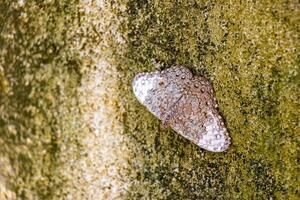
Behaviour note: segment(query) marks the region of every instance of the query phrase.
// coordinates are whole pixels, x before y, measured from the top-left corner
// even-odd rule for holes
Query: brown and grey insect
[[[221,152],[226,150],[230,144],[230,138],[221,116],[217,108],[218,107],[213,88],[209,80],[201,76],[195,76],[186,68],[180,66],[176,66],[165,70],[146,73],[141,73],[136,76],[133,81],[133,91],[140,103],[141,103],[152,113],[162,121],[164,125],[172,127],[175,131],[204,149],[215,152]]]

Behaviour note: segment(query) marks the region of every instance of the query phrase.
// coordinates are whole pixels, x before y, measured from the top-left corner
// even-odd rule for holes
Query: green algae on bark
[[[127,28],[129,45],[127,55],[130,65],[125,66],[120,64],[122,70],[126,74],[127,80],[124,85],[130,95],[126,96],[135,106],[128,107],[125,122],[128,131],[136,143],[137,158],[142,166],[138,175],[139,181],[130,188],[129,199],[145,196],[155,199],[169,199],[173,198],[186,199],[280,199],[285,198],[294,199],[299,198],[299,168],[298,164],[299,150],[299,81],[299,24],[299,4],[295,1],[266,1],[262,2],[220,1],[142,1],[128,1]],[[225,154],[215,154],[204,152],[169,130],[160,130],[158,122],[137,103],[132,96],[128,87],[134,74],[143,71],[150,71],[156,68],[164,69],[174,64],[183,64],[198,73],[208,75],[214,84],[221,110],[224,115],[233,140],[231,148]]]
[[[6,1],[0,4],[1,9],[0,64],[0,81],[1,85],[0,98],[0,135],[1,153],[8,157],[13,171],[7,178],[9,188],[16,193],[16,199],[45,199],[60,196],[63,191],[63,186],[66,181],[60,169],[70,156],[76,157],[79,145],[77,140],[76,129],[72,126],[71,121],[80,121],[76,107],[76,88],[82,76],[78,71],[79,63],[76,53],[69,50],[67,46],[69,29],[58,24],[73,25],[73,20],[69,18],[75,7],[68,1],[57,3],[37,3],[33,1],[26,1],[26,3]],[[5,171],[1,171],[1,176],[8,176]]]
[[[79,6],[80,2],[70,0],[37,2],[28,0],[16,2],[4,1],[0,5],[0,146],[0,154],[9,159],[12,170],[0,170],[0,188],[3,175],[10,189],[21,199],[64,199],[69,193],[87,189],[97,181],[99,193],[105,193],[102,198],[112,197],[115,185],[124,184],[126,192],[117,198],[137,199],[299,199],[299,89],[299,13],[299,3],[295,1],[195,1],[135,1],[86,1],[83,8]],[[203,151],[171,130],[162,128],[159,122],[136,101],[131,89],[131,81],[136,73],[167,68],[174,64],[185,65],[196,74],[206,75],[213,83],[221,110],[227,123],[233,143],[227,152],[219,154]],[[105,147],[105,151],[98,157],[95,151],[91,159],[89,145],[82,144],[83,139],[90,136],[90,129],[80,127],[85,123],[84,113],[94,105],[108,109],[105,128],[98,139],[104,138],[102,143],[117,138],[123,138]],[[93,69],[99,70],[105,82],[101,101],[80,106],[79,100],[86,97],[77,93],[82,84],[87,84]],[[65,163],[76,160],[87,159],[88,163],[78,170],[76,165],[69,168],[76,176],[65,176],[62,170],[66,170]],[[110,147],[111,151],[102,167],[100,176],[107,177],[114,173],[113,179],[99,179],[97,165]],[[115,172],[121,170],[126,166],[126,178]],[[109,64],[99,66],[101,55]],[[93,193],[79,193],[79,197],[87,198]],[[90,168],[95,175],[90,178],[86,174]],[[111,154],[123,159],[115,161]],[[69,182],[78,182],[75,186]],[[119,152],[126,151],[126,155]]]

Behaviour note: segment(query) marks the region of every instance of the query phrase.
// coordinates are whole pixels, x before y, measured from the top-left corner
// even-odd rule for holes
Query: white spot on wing
[[[220,121],[217,116],[215,116],[210,110],[207,114],[209,115],[207,115],[210,120],[207,120],[207,121],[204,125],[206,132],[203,136],[199,141],[199,145],[208,150],[215,152],[220,152],[225,150],[228,148],[229,144],[226,140],[225,131],[224,133],[223,127],[219,126],[220,122]]]
[[[156,84],[157,86],[159,79],[160,81],[160,77],[156,76],[141,76],[137,78],[136,78],[133,83],[133,90],[136,96],[141,103],[144,103],[148,94],[151,89],[156,88]]]

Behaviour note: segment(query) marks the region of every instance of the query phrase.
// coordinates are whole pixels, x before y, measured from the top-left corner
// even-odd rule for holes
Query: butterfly
[[[228,132],[223,119],[219,112],[218,105],[212,85],[208,79],[202,76],[194,76],[189,69],[181,66],[175,66],[165,70],[138,74],[134,78],[132,84],[134,94],[140,103],[144,105],[150,112],[162,121],[165,127],[170,127],[184,137],[198,145],[200,147],[209,151],[216,152],[221,152],[226,150],[229,146],[231,142]]]

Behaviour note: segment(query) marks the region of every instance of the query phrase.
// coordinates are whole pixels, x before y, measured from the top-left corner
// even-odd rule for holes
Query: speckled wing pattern
[[[186,68],[180,66],[176,66],[165,70],[146,73],[141,73],[135,76],[133,83],[133,91],[140,103],[141,103],[152,113],[162,121],[164,125],[172,127],[175,131],[204,149],[215,152],[221,152],[226,150],[230,144],[230,138],[222,118],[218,110],[218,106],[212,85],[205,77],[195,76]]]

